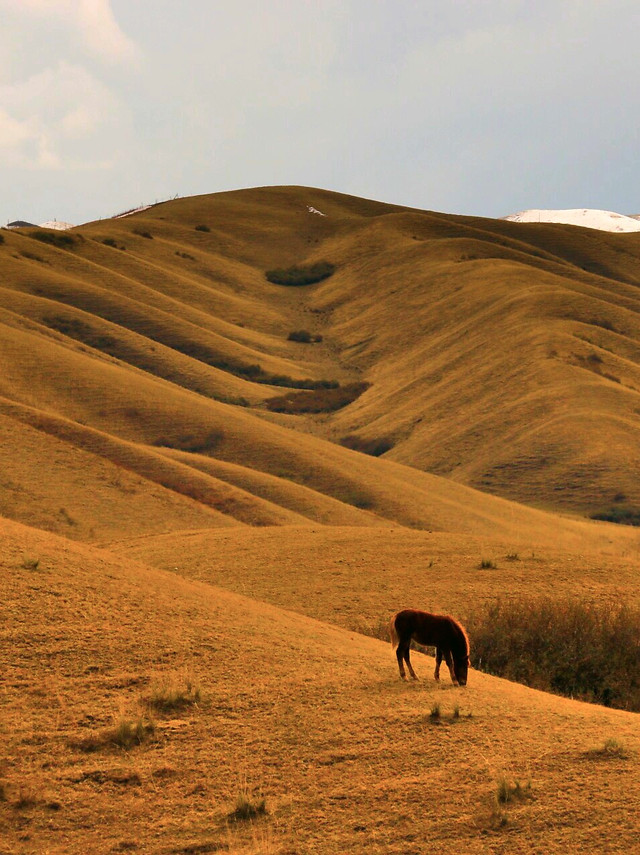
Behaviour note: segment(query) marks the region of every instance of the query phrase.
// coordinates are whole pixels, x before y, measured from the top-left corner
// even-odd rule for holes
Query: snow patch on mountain
[[[516,222],[533,223],[538,222],[568,224],[594,229],[613,232],[633,232],[640,231],[640,220],[632,217],[609,211],[589,209],[546,210],[538,209],[530,209],[503,217],[503,219]]]

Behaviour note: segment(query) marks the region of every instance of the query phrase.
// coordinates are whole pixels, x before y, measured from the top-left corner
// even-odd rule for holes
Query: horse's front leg
[[[436,648],[436,664],[434,674],[434,678],[437,683],[440,679],[440,668],[443,656],[441,648]]]
[[[453,684],[457,687],[459,684],[455,674],[453,659],[451,651],[448,650],[444,652],[445,660],[449,670]]]

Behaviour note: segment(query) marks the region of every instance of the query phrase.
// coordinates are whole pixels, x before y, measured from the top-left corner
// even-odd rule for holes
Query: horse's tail
[[[394,614],[390,620],[389,628],[389,632],[390,640],[391,644],[394,649],[398,646],[399,642],[399,637],[396,628],[395,623],[397,615],[398,614]]]

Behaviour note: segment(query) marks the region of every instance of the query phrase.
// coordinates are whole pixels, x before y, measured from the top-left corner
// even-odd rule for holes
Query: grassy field
[[[30,229],[3,232],[0,265],[0,854],[8,853],[365,853],[633,852],[638,832],[638,715],[541,692],[473,670],[465,690],[432,681],[433,659],[415,654],[419,683],[401,683],[391,646],[379,638],[392,613],[406,606],[451,613],[465,623],[485,604],[550,598],[640,606],[640,530],[590,519],[594,514],[633,521],[640,508],[638,263],[640,238],[555,225],[512,223],[416,211],[308,188],[264,188],[166,202],[124,219],[87,224],[53,238]],[[284,396],[296,405],[276,413],[268,401]]]

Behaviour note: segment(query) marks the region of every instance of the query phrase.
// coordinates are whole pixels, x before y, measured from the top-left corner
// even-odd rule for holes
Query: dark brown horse
[[[448,666],[454,685],[466,686],[469,666],[469,639],[463,626],[450,615],[437,615],[413,609],[407,609],[399,612],[392,617],[390,626],[391,644],[397,648],[396,653],[401,678],[406,679],[403,659],[414,681],[418,679],[410,663],[410,648],[412,639],[421,645],[436,646],[436,655],[435,680],[439,681],[440,666],[443,658]]]

